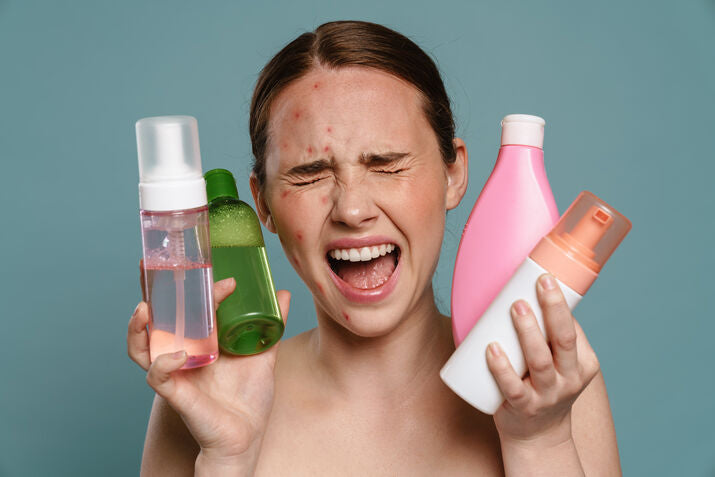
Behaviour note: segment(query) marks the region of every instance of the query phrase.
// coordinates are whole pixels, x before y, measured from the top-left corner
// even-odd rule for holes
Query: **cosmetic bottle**
[[[523,377],[527,368],[518,338],[511,319],[510,310],[513,303],[520,299],[527,301],[537,320],[541,330],[548,341],[536,292],[536,280],[546,272],[554,276],[570,309],[575,307],[595,280],[605,263],[630,230],[631,224],[628,219],[590,192],[584,190],[572,204],[550,233],[540,241],[486,310],[484,314],[450,358],[440,372],[441,379],[456,393],[473,406],[488,414],[494,414],[503,401],[503,397],[486,363],[486,348],[490,342],[498,342],[517,374]]]
[[[259,353],[268,349],[280,340],[284,330],[284,326],[267,257],[259,220],[253,209],[239,198],[234,177],[229,170],[215,169],[205,173],[208,200],[213,270],[216,281],[231,277],[236,279],[236,290],[221,303],[217,310],[218,342],[223,351],[238,355],[250,355]]]
[[[490,303],[540,239],[553,227],[560,216],[546,174],[544,165],[543,142],[545,121],[540,117],[518,114],[506,116],[502,121],[501,145],[495,166],[473,208],[463,231],[454,268],[451,302],[452,326],[455,344],[459,346]]]
[[[208,211],[204,179],[202,175],[197,123],[195,118],[187,116],[163,116],[140,119],[136,124],[136,129],[140,182],[139,187],[140,216],[143,250],[143,292],[150,309],[149,336],[150,357],[153,362],[159,354],[186,351],[188,358],[183,368],[192,368],[211,364],[218,356],[213,299],[213,283],[210,252]]]

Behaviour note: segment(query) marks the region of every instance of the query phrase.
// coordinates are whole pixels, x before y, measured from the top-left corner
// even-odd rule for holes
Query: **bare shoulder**
[[[572,408],[572,430],[576,447],[586,475],[595,475],[614,476],[621,475],[620,464],[615,430],[604,379],[600,370],[577,399]],[[606,464],[610,468],[603,468]]]

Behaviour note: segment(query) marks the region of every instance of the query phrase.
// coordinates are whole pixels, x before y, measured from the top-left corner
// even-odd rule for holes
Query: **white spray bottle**
[[[208,365],[219,356],[213,302],[213,284],[210,249],[207,198],[200,157],[197,120],[189,116],[163,116],[140,119],[136,124],[136,130],[140,178],[139,189],[141,225],[143,248],[142,285],[144,297],[150,308],[149,337],[150,356],[152,361],[161,354],[185,350],[188,357],[183,369]]]
[[[439,376],[457,394],[473,406],[488,414],[494,414],[504,399],[486,363],[486,349],[489,343],[496,341],[504,351],[518,375],[524,376],[527,368],[518,338],[511,320],[510,309],[513,303],[520,299],[526,300],[534,313],[542,332],[546,336],[543,318],[536,294],[536,281],[541,274],[550,273],[556,278],[570,309],[574,308],[595,280],[603,266],[632,227],[629,220],[590,192],[584,191],[576,199],[548,235],[540,241],[497,296],[442,369]]]

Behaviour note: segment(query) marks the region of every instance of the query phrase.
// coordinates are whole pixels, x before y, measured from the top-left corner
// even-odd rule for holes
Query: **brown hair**
[[[271,104],[287,85],[305,75],[316,65],[335,69],[350,66],[359,66],[376,69],[393,75],[413,85],[422,95],[424,113],[436,135],[443,160],[448,164],[454,162],[456,157],[453,143],[455,127],[449,100],[437,67],[430,57],[413,42],[401,34],[381,25],[359,21],[339,21],[322,24],[313,32],[302,34],[286,46],[268,62],[259,75],[252,99],[249,126],[253,152],[255,160],[253,170],[261,187],[265,181],[265,155],[268,139],[269,116]]]

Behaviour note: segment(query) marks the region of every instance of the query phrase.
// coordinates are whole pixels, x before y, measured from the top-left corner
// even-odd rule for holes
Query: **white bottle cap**
[[[136,124],[136,131],[140,181],[139,186],[140,208],[144,210],[158,211],[185,210],[207,205],[205,183],[202,173],[197,120],[190,116],[161,116],[140,119]]]
[[[522,145],[535,147],[543,149],[544,128],[545,122],[543,118],[536,116],[521,114],[512,114],[506,116],[501,123],[502,128],[501,145]]]

